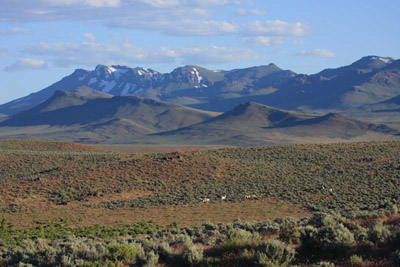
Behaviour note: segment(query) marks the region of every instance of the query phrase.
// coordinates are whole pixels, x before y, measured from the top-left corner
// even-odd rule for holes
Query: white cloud
[[[312,50],[308,50],[300,51],[297,55],[303,56],[307,56],[324,57],[335,57],[335,55],[334,53],[330,51],[325,49],[320,49],[319,48]]]
[[[279,20],[268,20],[263,22],[261,21],[256,21],[252,22],[247,25],[246,34],[250,35],[267,36],[301,36],[307,34],[309,31],[309,25],[300,22],[290,23],[285,21]]]
[[[84,36],[83,37],[92,42],[96,41],[96,35],[92,33],[86,33],[82,35]]]
[[[32,32],[30,30],[16,27],[11,29],[5,30],[0,30],[0,35],[5,35],[18,34],[22,33],[20,34],[28,34]]]
[[[38,60],[26,58],[25,59],[21,59],[17,60],[14,64],[5,68],[4,67],[4,71],[10,72],[14,72],[26,70],[30,69],[33,70],[37,70],[44,69],[47,67],[46,63],[42,60]]]
[[[178,54],[181,59],[182,63],[187,64],[222,64],[232,62],[238,62],[242,61],[262,59],[263,57],[254,51],[249,49],[237,48],[231,48],[212,46],[210,47],[200,47],[178,48],[177,50]]]
[[[35,1],[27,0],[1,0],[4,2],[0,11],[0,22],[15,23],[19,23],[43,21],[94,21],[100,24],[112,27],[121,27],[131,29],[136,29],[154,31],[169,35],[182,36],[213,36],[238,33],[240,26],[228,20],[224,20],[216,16],[225,6],[234,5],[241,5],[241,2],[224,0],[39,0]]]
[[[231,48],[212,46],[174,47],[140,47],[135,45],[129,40],[120,40],[111,44],[89,42],[75,43],[59,43],[53,44],[43,43],[27,45],[22,52],[28,54],[45,57],[52,61],[54,65],[62,67],[73,66],[92,66],[100,63],[109,65],[116,64],[130,65],[135,64],[168,63],[201,64],[219,64],[259,59],[263,57],[250,49],[238,48]]]
[[[50,5],[57,6],[82,6],[101,7],[120,7],[122,3],[121,4],[121,0],[42,0],[46,3]]]
[[[150,6],[158,8],[163,8],[176,7],[181,5],[180,1],[178,0],[138,0],[138,2],[141,2]]]
[[[269,37],[261,36],[258,36],[254,37],[243,37],[239,38],[240,41],[251,45],[256,45],[271,46],[271,44],[280,44],[284,43],[284,39],[281,37]]]
[[[137,0],[132,2],[142,3],[151,7],[160,8],[182,7],[197,8],[195,7],[208,8],[221,7],[233,5],[238,5],[241,3],[237,1],[219,0]]]
[[[243,23],[233,17],[240,15],[263,15],[265,11],[251,7],[251,1],[225,0],[39,0],[35,1],[29,0],[2,0],[3,4],[0,10],[0,22],[15,23],[52,21],[75,21],[92,22],[109,27],[144,30],[175,36],[214,36],[227,35],[254,36],[301,36],[307,34],[309,29],[307,24],[300,22],[291,23],[280,20],[253,21],[249,18],[245,18]],[[228,6],[233,8],[224,8]],[[223,13],[227,15],[222,17]]]
[[[125,20],[116,20],[111,23],[110,26],[129,28],[140,29],[144,29],[151,30],[163,33],[168,35],[183,36],[212,36],[232,34],[238,33],[240,29],[238,25],[235,25],[225,21],[205,20],[186,19],[178,20],[173,20],[162,18],[149,21]]]
[[[181,2],[188,6],[194,6],[208,8],[216,7],[220,7],[232,5],[238,5],[241,3],[237,1],[227,0],[182,0]]]
[[[268,13],[264,10],[256,9],[245,9],[241,8],[237,10],[236,13],[237,14],[241,16],[253,16],[264,15]]]

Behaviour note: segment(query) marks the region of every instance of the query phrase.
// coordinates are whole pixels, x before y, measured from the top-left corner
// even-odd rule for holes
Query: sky
[[[274,63],[283,69],[289,69],[298,73],[312,74],[327,68],[334,68],[350,64],[363,56],[374,55],[400,58],[400,20],[398,16],[400,1],[395,0],[232,0],[22,0],[0,0],[0,103],[4,103],[40,90],[68,75],[78,68],[93,70],[97,64],[147,67],[165,73],[184,65],[197,65],[210,69],[222,69],[227,70]]]

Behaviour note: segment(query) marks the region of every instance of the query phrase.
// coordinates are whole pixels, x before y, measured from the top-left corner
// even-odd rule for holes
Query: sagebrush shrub
[[[197,246],[192,246],[188,248],[188,250],[184,253],[184,257],[187,262],[188,262],[190,266],[197,265],[203,260],[204,254],[203,247]]]
[[[327,261],[321,261],[314,265],[316,267],[333,267],[335,266],[334,263]]]
[[[133,247],[128,244],[117,244],[113,243],[109,245],[108,250],[109,251],[108,255],[111,259],[115,261],[132,260],[134,259],[137,253]]]
[[[155,251],[151,251],[146,254],[146,260],[144,266],[149,267],[156,267],[159,262],[159,255],[154,252]]]
[[[350,263],[353,265],[359,265],[363,263],[363,258],[360,256],[356,255],[352,255],[350,258]]]
[[[255,261],[257,265],[264,266],[287,266],[295,257],[295,250],[286,246],[284,243],[277,240],[273,240],[275,241],[266,242],[262,245],[258,247],[257,252],[255,256]]]
[[[368,232],[368,239],[373,242],[376,243],[384,243],[390,235],[390,231],[384,226],[382,222],[378,222],[373,225],[370,228]]]

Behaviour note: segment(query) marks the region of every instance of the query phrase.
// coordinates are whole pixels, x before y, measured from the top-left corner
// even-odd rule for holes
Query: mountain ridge
[[[101,124],[113,119],[135,119],[137,123],[150,130],[163,129],[167,130],[177,128],[207,119],[216,115],[216,113],[198,110],[166,102],[143,98],[136,96],[112,96],[108,95],[92,96],[84,96],[76,93],[61,91],[56,91],[52,97],[30,110],[21,112],[1,122],[0,126],[17,127],[22,127],[39,125],[62,126]],[[58,108],[49,108],[54,106]],[[169,111],[169,113],[164,112]]]
[[[176,68],[171,73],[161,73],[151,69],[139,67],[132,68],[125,66],[115,65],[109,66],[99,65],[92,71],[77,69],[70,75],[44,89],[0,106],[0,113],[11,115],[31,108],[45,101],[57,90],[63,90],[79,93],[79,88],[85,87],[97,92],[115,95],[134,95],[212,111],[225,112],[239,104],[249,101],[254,101],[267,105],[285,109],[337,109],[344,110],[381,102],[400,95],[400,61],[389,57],[368,56],[360,59],[349,65],[336,68],[326,69],[312,75],[298,74],[289,70],[283,70],[274,64],[263,65],[241,69],[225,70],[211,70],[195,65],[188,65]]]

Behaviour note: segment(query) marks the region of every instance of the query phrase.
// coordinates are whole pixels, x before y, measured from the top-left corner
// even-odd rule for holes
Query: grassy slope
[[[200,223],[205,220],[216,222],[231,220],[235,218],[262,220],[284,214],[297,217],[308,213],[303,208],[319,210],[334,210],[351,216],[353,212],[379,208],[384,201],[399,201],[400,142],[381,142],[317,145],[300,145],[252,148],[240,148],[209,151],[160,154],[122,154],[105,152],[86,146],[57,142],[35,141],[1,141],[0,146],[0,198],[1,216],[11,220],[23,227],[35,226],[35,222],[51,221],[66,217],[75,225],[88,225],[98,223],[112,224],[119,220],[124,223],[153,219],[156,223],[167,224],[179,219],[186,224]],[[333,189],[332,193],[314,189],[320,185]],[[201,203],[200,198],[210,198],[210,203]],[[221,195],[227,195],[226,201],[221,200]],[[247,200],[246,195],[255,196]]]
[[[86,96],[69,92],[57,91],[54,96],[38,106],[28,111],[20,113],[2,122],[2,138],[24,138],[28,135],[32,137],[64,140],[93,142],[122,142],[134,139],[138,136],[161,131],[171,130],[200,122],[218,115],[217,113],[198,110],[170,103],[162,102],[130,96],[112,98],[106,95],[96,96]]]
[[[357,120],[344,116],[336,114],[328,114],[324,116],[316,117],[318,116],[273,108],[258,103],[250,102],[238,106],[234,109],[221,115],[200,123],[180,129],[156,134],[154,141],[163,142],[173,142],[177,140],[207,144],[249,145],[320,142],[333,142],[354,140],[355,141],[359,138],[366,138],[363,140],[376,140],[373,138],[378,138],[378,140],[396,138],[396,137],[390,134],[397,132],[385,126],[374,125],[367,122]]]

